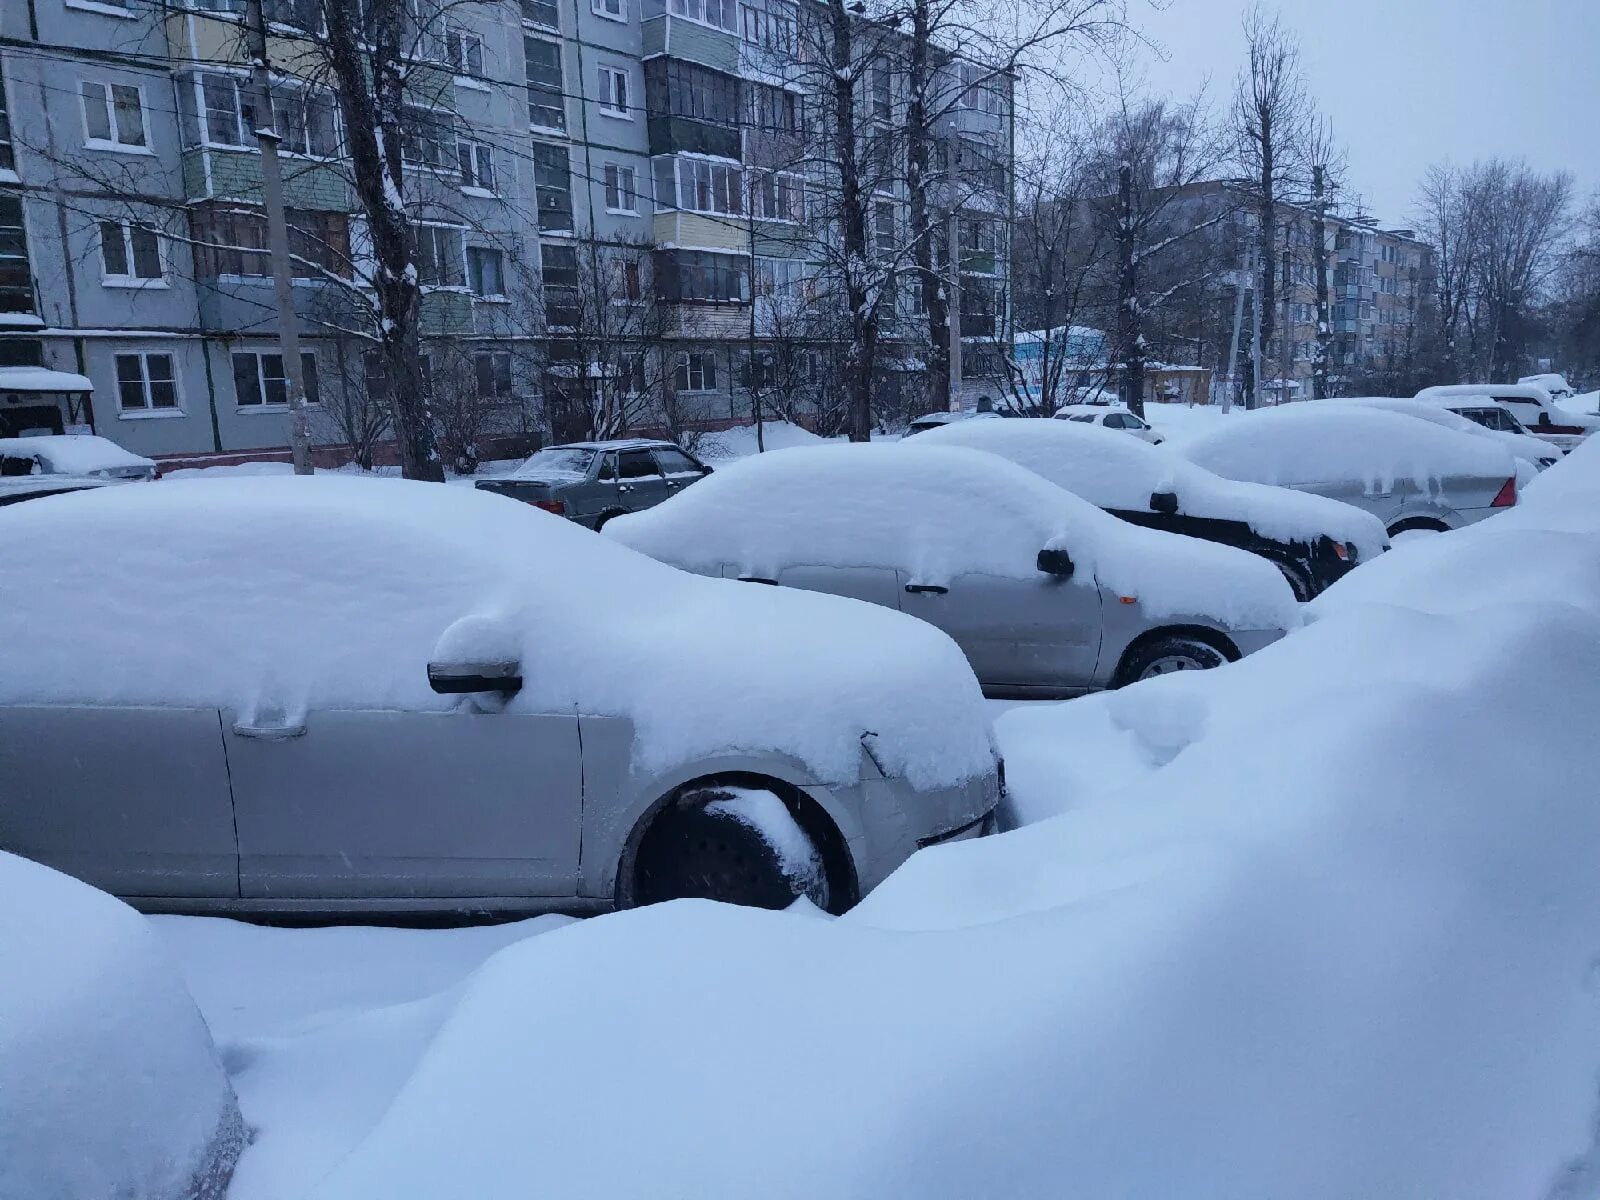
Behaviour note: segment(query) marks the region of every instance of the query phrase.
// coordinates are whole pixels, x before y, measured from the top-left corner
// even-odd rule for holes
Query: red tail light
[[[566,512],[566,503],[560,499],[544,499],[532,501],[533,506],[559,516],[564,516]]]
[[[1491,502],[1491,507],[1511,507],[1517,503],[1516,478],[1512,477],[1507,480]]]

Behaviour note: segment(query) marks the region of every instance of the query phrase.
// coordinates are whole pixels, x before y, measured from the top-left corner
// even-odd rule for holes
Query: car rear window
[[[668,475],[691,474],[701,474],[701,468],[685,454],[675,449],[657,449],[654,453],[663,474]]]
[[[626,479],[658,476],[660,472],[651,453],[645,449],[619,452],[619,473],[621,478]]]

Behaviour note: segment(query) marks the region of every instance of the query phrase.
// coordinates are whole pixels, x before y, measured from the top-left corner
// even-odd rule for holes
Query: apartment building
[[[422,299],[423,353],[444,439],[500,437],[508,447],[543,438],[746,420],[778,357],[799,358],[801,390],[826,391],[827,357],[838,341],[838,310],[826,281],[835,241],[826,198],[835,171],[827,156],[814,19],[790,0],[488,0],[431,9],[418,2],[407,74],[403,153]],[[269,454],[287,445],[285,385],[260,200],[260,163],[239,0],[10,0],[0,8],[0,366],[37,366],[88,377],[92,395],[59,400],[59,427],[91,429],[144,454],[169,458]],[[296,0],[265,0],[295,277],[293,285],[314,440],[336,448],[381,440],[384,382],[372,353],[371,254],[317,37]],[[952,60],[944,69],[957,100],[938,135],[961,189],[955,206],[969,337],[1007,320],[1011,142],[1010,80]],[[864,152],[873,158],[873,247],[894,263],[905,228],[902,79],[887,65],[862,99]],[[890,368],[916,370],[917,288],[896,288],[884,357]],[[39,396],[0,391],[0,413],[40,412]]]

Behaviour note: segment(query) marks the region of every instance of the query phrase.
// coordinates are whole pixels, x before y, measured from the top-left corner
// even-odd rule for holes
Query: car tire
[[[600,531],[607,522],[617,516],[626,515],[626,510],[620,509],[613,509],[601,513],[596,519],[593,527],[596,532]]]
[[[1282,561],[1273,561],[1273,565],[1277,567],[1290,586],[1297,602],[1306,603],[1315,597],[1316,590],[1307,572],[1295,564]]]
[[[688,898],[708,899],[750,907],[783,910],[803,896],[825,911],[829,900],[827,876],[815,844],[811,844],[811,871],[787,872],[779,854],[753,826],[730,815],[706,810],[710,802],[730,796],[729,792],[713,787],[688,790],[674,797],[655,817],[641,840],[636,860],[632,902],[641,905]]]
[[[1214,669],[1229,661],[1227,656],[1215,646],[1194,636],[1174,634],[1154,638],[1132,648],[1125,656],[1119,668],[1117,686],[1124,686],[1148,678],[1181,670]]]

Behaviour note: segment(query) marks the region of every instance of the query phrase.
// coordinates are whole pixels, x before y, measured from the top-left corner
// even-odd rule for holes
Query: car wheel
[[[1309,577],[1299,566],[1290,563],[1277,561],[1273,563],[1284,576],[1294,594],[1296,600],[1302,604],[1314,598],[1316,591]]]
[[[608,510],[600,514],[596,520],[593,527],[595,531],[601,530],[606,523],[615,517],[625,515],[626,510],[618,509]]]
[[[1226,664],[1228,658],[1214,646],[1193,636],[1171,635],[1156,638],[1134,648],[1128,652],[1118,673],[1119,686],[1179,671],[1211,669]]]
[[[774,793],[713,787],[692,789],[677,796],[656,816],[641,841],[637,855],[633,902],[641,905],[685,898],[699,898],[768,909],[785,909],[803,896],[826,911],[830,893],[821,855]],[[722,807],[738,796],[768,797],[782,814],[777,820]]]

